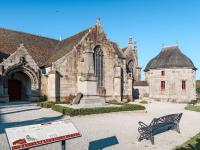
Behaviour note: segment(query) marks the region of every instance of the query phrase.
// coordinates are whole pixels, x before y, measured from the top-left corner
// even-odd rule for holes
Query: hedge
[[[193,137],[180,146],[178,146],[175,148],[173,149],[176,150],[200,150],[200,133],[199,133]]]
[[[44,101],[45,102],[41,102],[37,103],[37,107],[38,106],[46,108],[51,108],[54,104],[55,106],[56,102]]]
[[[193,111],[200,112],[200,106],[197,106],[189,105],[184,108],[187,110]]]
[[[115,112],[124,111],[131,111],[140,110],[144,110],[145,108],[144,106],[133,104],[124,104],[123,106],[117,107],[103,107],[89,108],[85,108],[75,109],[67,107],[66,107],[59,105],[54,105],[52,106],[52,110],[57,111],[64,114],[65,115],[73,116],[82,115],[98,114],[103,113]]]

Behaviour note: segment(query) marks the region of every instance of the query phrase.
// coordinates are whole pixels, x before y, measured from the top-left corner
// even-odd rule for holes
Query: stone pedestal
[[[86,106],[95,106],[93,107],[97,106],[101,106],[105,105],[105,99],[103,97],[95,96],[83,96],[83,98],[81,100],[79,105]]]
[[[79,78],[78,87],[78,91],[82,93],[83,94],[83,98],[81,100],[79,105],[83,105],[86,106],[90,105],[91,106],[95,106],[104,105],[105,103],[105,99],[102,97],[98,96],[97,91],[97,86],[96,77],[92,74],[81,74],[83,75]]]

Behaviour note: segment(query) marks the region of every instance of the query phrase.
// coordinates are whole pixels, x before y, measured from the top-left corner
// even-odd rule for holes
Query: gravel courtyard
[[[77,117],[73,117],[63,116],[62,114],[55,112],[50,109],[41,108],[37,107],[35,103],[14,103],[4,104],[0,103],[0,150],[9,150],[9,148],[4,130],[5,128],[12,127],[20,125],[27,125],[45,122],[58,120],[63,118],[70,119],[76,126],[82,135],[82,137],[74,139],[68,140],[66,143],[66,148],[70,150],[87,150],[90,142],[97,140],[103,139],[114,136],[118,141],[120,143],[106,148],[104,149],[111,150],[120,150],[124,149],[129,150],[169,150],[173,148],[177,145],[181,144],[194,135],[200,131],[200,113],[188,111],[184,109],[185,104],[181,104],[154,102],[149,104],[145,105],[147,109],[147,113],[139,111],[140,112],[119,112],[106,114],[92,115]],[[138,121],[142,121],[149,124],[154,117],[158,117],[169,114],[174,113],[179,113],[183,111],[183,116],[181,120],[180,125],[181,135],[174,131],[165,132],[155,136],[155,145],[151,145],[150,141],[144,140],[140,142],[137,141],[138,133]],[[36,148],[31,149],[33,150],[57,150],[61,149],[60,143],[54,143],[49,145]]]

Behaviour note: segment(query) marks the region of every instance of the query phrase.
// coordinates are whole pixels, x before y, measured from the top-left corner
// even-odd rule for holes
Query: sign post
[[[62,150],[65,150],[65,143],[66,143],[64,139],[61,143],[62,143],[61,146],[62,146]]]
[[[61,120],[57,121],[45,123],[32,125],[27,126],[23,126],[11,128],[7,128],[5,129],[7,137],[10,147],[11,150],[27,150],[30,148],[37,147],[39,146],[48,144],[61,141],[61,144],[62,150],[65,150],[65,144],[66,144],[65,140],[71,139],[73,138],[80,137],[81,135],[74,125],[70,120]]]

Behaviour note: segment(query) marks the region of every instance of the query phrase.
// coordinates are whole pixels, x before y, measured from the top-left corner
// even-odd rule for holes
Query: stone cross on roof
[[[100,18],[98,16],[96,20],[96,25],[99,26],[101,25],[100,20]]]

